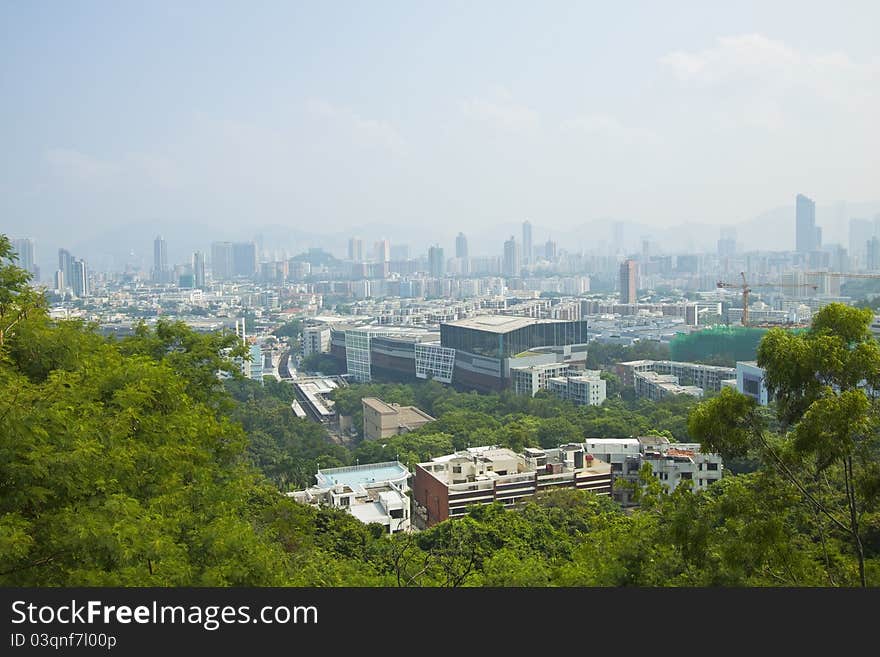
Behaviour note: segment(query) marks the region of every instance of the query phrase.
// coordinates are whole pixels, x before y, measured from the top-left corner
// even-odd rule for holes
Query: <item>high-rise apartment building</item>
[[[816,227],[815,222],[815,204],[813,200],[799,193],[796,198],[796,251],[800,253],[807,253],[817,250],[821,247],[821,228]]]
[[[253,242],[233,243],[233,276],[253,277],[257,270],[257,259],[256,244]]]
[[[463,275],[470,275],[471,271],[471,265],[469,255],[468,242],[466,236],[460,231],[455,240],[455,258],[457,270],[457,273]]]
[[[527,265],[532,263],[533,257],[532,226],[529,220],[525,220],[522,225],[523,240],[522,245],[522,258],[523,264]]]
[[[522,266],[519,247],[513,235],[510,239],[504,242],[504,246],[502,266],[502,271],[503,275],[512,277],[520,275]]]
[[[866,268],[870,270],[876,270],[880,269],[880,239],[877,237],[872,237],[866,244]]]
[[[548,239],[545,244],[544,255],[547,260],[552,261],[557,257],[557,243],[554,241]]]
[[[206,278],[205,255],[200,251],[195,251],[192,256],[193,282],[195,288],[202,289],[206,288]]]
[[[445,267],[444,250],[437,245],[429,247],[428,254],[429,270],[431,277],[443,277],[445,274]]]
[[[622,304],[629,304],[636,303],[636,262],[633,260],[626,260],[620,265],[619,276],[620,300]]]
[[[73,259],[71,264],[72,274],[71,285],[74,295],[79,298],[89,297],[88,272],[86,264],[82,259]]]
[[[866,245],[871,238],[876,234],[874,222],[869,219],[864,219],[852,218],[849,223],[849,257],[854,260],[856,265],[860,268],[866,267]]]
[[[234,275],[233,258],[233,244],[230,242],[213,242],[211,249],[211,265],[212,277],[215,282],[228,279]]]
[[[74,276],[73,273],[73,261],[74,259],[71,253],[65,249],[59,249],[58,254],[58,258],[59,262],[58,269],[62,274],[61,279],[65,289],[71,288]]]
[[[390,247],[390,241],[386,239],[378,240],[374,245],[374,258],[376,262],[388,262],[391,260]]]
[[[160,234],[154,241],[154,260],[152,274],[152,281],[156,283],[166,283],[170,282],[170,271],[168,266],[167,249],[167,244]]]
[[[38,269],[35,263],[35,248],[34,241],[28,237],[21,239],[16,239],[12,241],[12,247],[17,256],[16,266],[27,271],[33,275],[35,279],[39,279],[39,274]]]
[[[361,262],[364,260],[363,247],[363,241],[357,237],[353,237],[349,239],[348,246],[348,261]]]
[[[468,246],[468,242],[466,236],[461,232],[456,236],[455,247],[455,258],[467,259],[469,257]]]

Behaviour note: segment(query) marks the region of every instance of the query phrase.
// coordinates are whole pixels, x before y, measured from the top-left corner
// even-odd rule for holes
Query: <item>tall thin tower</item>
[[[527,265],[532,263],[533,255],[532,226],[529,220],[525,220],[522,225],[523,240],[522,245],[522,256],[523,264]]]

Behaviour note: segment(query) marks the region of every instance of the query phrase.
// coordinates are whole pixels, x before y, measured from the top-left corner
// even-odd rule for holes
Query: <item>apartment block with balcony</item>
[[[450,518],[463,517],[471,505],[499,502],[506,507],[510,507],[543,491],[558,488],[572,488],[591,491],[600,495],[611,495],[611,467],[587,452],[582,444],[572,443],[548,450],[528,448],[520,455],[509,449],[491,446],[470,448],[423,463],[417,464],[413,486],[414,522],[420,527],[429,527]]]

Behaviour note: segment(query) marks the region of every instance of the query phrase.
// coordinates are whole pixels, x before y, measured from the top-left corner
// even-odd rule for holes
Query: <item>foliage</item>
[[[300,367],[304,371],[314,373],[318,372],[328,375],[337,375],[344,374],[346,370],[345,366],[340,363],[338,359],[326,353],[314,353],[302,359]]]
[[[844,538],[858,563],[860,584],[868,585],[863,521],[877,513],[880,506],[880,442],[877,431],[878,409],[874,391],[880,386],[880,347],[870,332],[871,311],[832,303],[815,314],[810,331],[798,334],[771,328],[758,348],[758,364],[766,370],[765,385],[773,398],[780,430],[772,430],[752,399],[729,390],[703,404],[691,415],[690,431],[706,448],[733,456],[755,455],[798,492],[801,501],[816,513],[816,525],[827,524],[827,534]]]
[[[614,365],[620,362],[625,362],[633,360],[665,360],[670,358],[670,351],[668,346],[658,342],[645,340],[637,342],[631,346],[591,342],[588,350],[586,364],[587,369],[609,369]]]
[[[8,240],[1,238],[0,259],[0,319],[16,318],[0,347],[0,583],[9,586],[743,586],[852,586],[877,583],[880,576],[880,476],[876,399],[880,350],[868,331],[870,313],[832,304],[821,311],[806,334],[769,331],[757,354],[777,405],[769,410],[728,389],[701,403],[684,397],[656,402],[610,399],[600,407],[580,407],[541,392],[535,398],[458,392],[431,381],[414,385],[352,385],[336,392],[339,408],[357,415],[364,395],[421,407],[438,420],[382,443],[362,442],[352,449],[336,444],[321,425],[297,419],[289,409],[294,393],[287,382],[256,383],[236,376],[220,384],[217,371],[234,371],[237,341],[227,335],[198,335],[182,324],[162,322],[123,340],[106,339],[82,322],[53,322],[8,256]],[[278,491],[310,484],[316,468],[397,458],[410,464],[469,445],[551,446],[592,436],[620,437],[652,433],[695,439],[751,472],[731,474],[701,493],[681,484],[669,495],[646,465],[638,495],[641,507],[624,512],[608,498],[570,489],[542,493],[506,510],[499,503],[469,508],[467,515],[417,533],[386,535],[381,525],[365,525],[344,511],[297,504]]]
[[[296,338],[302,331],[302,320],[294,319],[285,323],[274,330],[272,334],[278,337]]]

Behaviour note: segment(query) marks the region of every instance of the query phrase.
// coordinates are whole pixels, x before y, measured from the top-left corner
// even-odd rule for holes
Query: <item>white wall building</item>
[[[749,396],[757,400],[760,405],[766,406],[769,400],[767,388],[764,383],[764,379],[766,374],[765,370],[757,365],[756,361],[739,361],[736,365],[736,389],[741,393]]]
[[[384,526],[389,534],[411,530],[411,506],[408,494],[410,473],[404,465],[396,461],[387,462],[321,470],[316,473],[316,485],[305,490],[288,493],[288,496],[301,503],[330,506],[346,510],[365,524],[377,523]]]
[[[600,405],[606,400],[606,381],[600,378],[600,370],[586,370],[575,374],[550,378],[548,382],[548,389],[564,399],[568,399],[578,405]]]
[[[314,354],[327,353],[330,351],[330,339],[331,331],[329,327],[325,326],[312,326],[303,328],[302,337],[302,355],[304,358]]]

